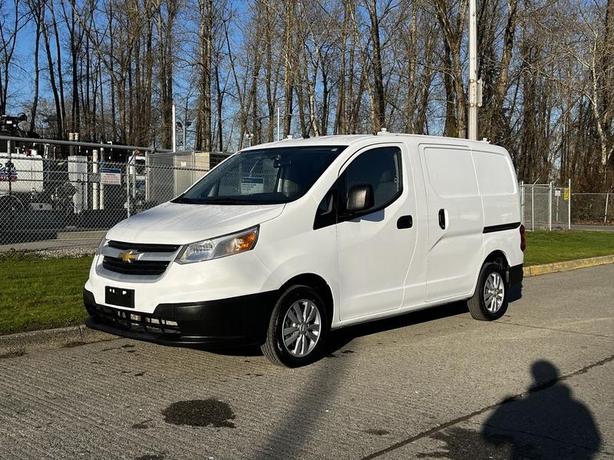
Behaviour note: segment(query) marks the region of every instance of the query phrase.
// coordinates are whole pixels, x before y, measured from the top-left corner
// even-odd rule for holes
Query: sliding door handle
[[[401,216],[397,221],[397,228],[400,229],[407,229],[412,227],[413,225],[413,219],[411,215],[404,215],[406,216]]]
[[[443,230],[447,229],[446,228],[446,213],[444,209],[440,209],[438,215],[438,219],[440,228]]]

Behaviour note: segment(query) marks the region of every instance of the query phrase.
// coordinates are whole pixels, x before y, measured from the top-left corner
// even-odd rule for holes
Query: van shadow
[[[598,427],[588,407],[582,402],[574,398],[570,387],[562,382],[558,369],[548,360],[540,360],[533,363],[531,370],[533,382],[523,395],[505,398],[497,404],[496,408],[484,422],[479,432],[457,426],[452,427],[432,435],[430,438],[444,443],[437,451],[419,453],[418,458],[450,458],[454,459],[469,458],[511,459],[590,459],[595,457],[599,451],[602,441]]]
[[[356,338],[405,327],[444,318],[462,314],[468,312],[465,301],[453,303],[409,313],[403,315],[385,319],[377,320],[353,326],[349,326],[338,330],[332,331],[328,340],[323,355],[329,356],[344,347]],[[236,345],[234,346],[208,346],[202,348],[209,352],[216,354],[230,356],[239,356],[252,357],[262,355],[259,346],[255,345]]]
[[[468,312],[466,302],[456,302],[452,303],[430,308],[393,317],[360,324],[340,329],[332,332],[328,342],[328,347],[327,351],[329,355],[339,350],[347,345],[356,338],[363,337],[383,332],[407,327],[448,317],[456,316]]]
[[[521,299],[523,294],[523,286],[522,282],[514,285],[510,287],[508,295],[508,302],[514,302]]]
[[[429,308],[389,318],[376,320],[332,331],[324,351],[324,355],[331,355],[343,348],[356,338],[362,337],[432,321],[439,319],[460,315],[469,312],[465,301],[460,301]],[[208,347],[207,351],[217,354],[232,356],[242,356],[251,357],[261,355],[259,345],[240,346],[229,347]],[[522,297],[522,287],[519,283],[509,292],[509,303],[514,302]]]

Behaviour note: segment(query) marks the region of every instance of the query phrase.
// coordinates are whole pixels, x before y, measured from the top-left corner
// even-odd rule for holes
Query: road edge
[[[608,256],[603,256],[580,259],[552,263],[525,267],[523,268],[524,277],[529,277],[552,273],[575,270],[583,268],[587,268],[614,263],[614,255],[606,255]]]
[[[82,324],[78,326],[39,330],[6,335],[0,335],[0,359],[21,356],[33,352],[77,346],[92,343],[117,339],[118,337],[99,331],[91,329]]]

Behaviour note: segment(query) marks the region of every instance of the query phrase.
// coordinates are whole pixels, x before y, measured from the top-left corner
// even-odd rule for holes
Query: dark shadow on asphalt
[[[375,334],[396,329],[402,328],[449,317],[460,315],[468,312],[466,302],[460,301],[413,312],[390,318],[382,319],[343,328],[332,332],[324,354],[331,355],[344,347],[356,338]],[[228,356],[257,356],[261,354],[258,346],[237,346],[230,348],[221,347],[217,348],[207,348],[207,351]],[[522,286],[519,284],[509,291],[509,302],[514,302],[522,297]]]
[[[486,443],[495,446],[508,446],[512,459],[531,458],[576,458],[589,459],[594,457],[598,452],[602,442],[599,430],[588,407],[582,402],[573,397],[571,388],[560,380],[559,369],[547,360],[540,360],[533,363],[531,370],[533,381],[525,396],[504,399],[483,425],[481,434]]]
[[[414,312],[390,318],[365,323],[337,330],[332,333],[329,341],[328,354],[334,353],[347,345],[356,338],[362,337],[411,326],[440,319],[467,313],[467,307],[466,302],[456,302],[440,306]]]
[[[334,353],[344,347],[356,338],[370,335],[401,328],[448,317],[459,315],[468,312],[467,307],[465,302],[456,302],[448,304],[402,315],[390,318],[373,321],[332,331],[324,354],[326,356]],[[231,356],[243,356],[248,357],[262,355],[258,346],[236,346],[231,348],[225,347],[207,347],[206,350],[213,353]]]
[[[508,300],[510,303],[521,299],[522,297],[522,293],[523,287],[522,282],[511,286],[511,287],[509,291]]]
[[[473,458],[506,459],[591,459],[596,456],[602,443],[600,432],[587,406],[573,397],[571,389],[561,381],[558,369],[548,360],[535,361],[531,368],[533,382],[524,395],[505,398],[497,404],[496,408],[484,423],[480,431],[454,426],[430,435],[431,438],[445,444],[436,451],[418,453],[418,458],[441,458],[462,459]]]

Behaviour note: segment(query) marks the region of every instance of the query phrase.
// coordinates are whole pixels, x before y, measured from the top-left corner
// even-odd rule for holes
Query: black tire
[[[485,263],[481,269],[474,295],[469,299],[467,303],[469,311],[472,317],[477,320],[490,321],[501,318],[506,312],[508,307],[509,287],[506,281],[506,275],[505,271],[500,265],[493,263]],[[485,297],[485,287],[487,282],[493,273],[497,273],[500,278],[503,291],[503,296],[501,305],[496,311],[492,311],[487,307]]]
[[[265,341],[261,348],[262,353],[274,364],[289,367],[299,367],[312,363],[320,357],[330,330],[330,319],[326,303],[315,289],[305,285],[292,285],[281,294],[275,305],[270,318]],[[297,356],[291,353],[284,343],[283,333],[284,323],[288,310],[296,304],[303,300],[310,301],[317,310],[320,318],[320,330],[313,347],[305,356]],[[299,330],[299,334],[305,335],[307,331]],[[301,343],[311,339],[303,338]]]

